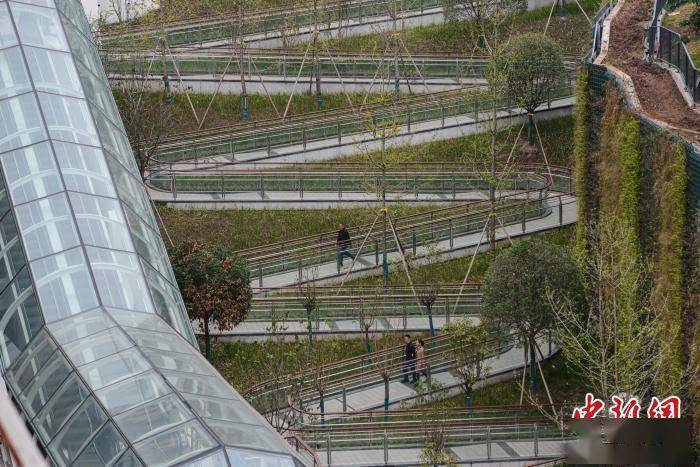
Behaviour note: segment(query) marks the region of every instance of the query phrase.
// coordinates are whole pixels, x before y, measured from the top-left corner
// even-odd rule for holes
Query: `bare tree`
[[[419,302],[425,307],[427,312],[429,321],[429,325],[431,336],[435,336],[435,331],[432,310],[433,307],[438,298],[440,291],[440,285],[436,283],[418,290],[417,294]]]
[[[314,312],[317,311],[318,304],[317,299],[317,293],[315,281],[314,279],[304,284],[300,283],[298,287],[299,289],[299,300],[306,312],[308,341],[308,348],[309,354],[313,354],[314,336]]]
[[[588,310],[579,310],[550,293],[549,300],[557,321],[557,334],[564,356],[569,364],[576,369],[590,386],[591,391],[604,400],[610,400],[612,395],[623,394],[640,398],[653,394],[660,396],[677,394],[681,388],[674,382],[659,377],[674,358],[674,351],[671,346],[676,340],[665,334],[658,308],[650,298],[648,265],[629,247],[630,227],[618,218],[602,218],[597,225],[587,229],[590,233],[588,255],[581,259],[589,301]],[[697,377],[697,364],[692,363],[684,371],[685,375],[680,381],[694,381]]]

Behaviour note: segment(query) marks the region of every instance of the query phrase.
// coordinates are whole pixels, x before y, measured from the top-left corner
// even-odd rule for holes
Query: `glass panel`
[[[110,89],[107,84],[107,82],[102,74],[98,75],[91,73],[80,61],[76,62],[79,75],[87,98],[101,110],[112,123],[118,127],[122,126],[122,121]]]
[[[182,349],[192,353],[164,352],[160,350],[155,350],[147,348],[143,348],[144,352],[154,365],[158,368],[163,369],[210,376],[215,374],[202,356],[193,352],[195,350],[188,346]],[[174,337],[167,337],[161,336],[161,340],[172,339]]]
[[[33,90],[28,75],[24,66],[20,48],[18,46],[0,51],[0,100],[5,98]],[[2,6],[0,6],[0,16],[2,16]],[[2,26],[2,19],[0,19],[0,29]],[[0,46],[3,40],[0,39]]]
[[[172,271],[168,255],[159,233],[153,230],[127,207],[125,211],[135,245],[137,253],[150,263],[150,265],[157,269],[160,274],[173,285],[176,285],[176,280]]]
[[[98,137],[89,112],[89,109],[85,100],[48,94],[39,92],[38,95],[51,138],[81,144],[86,144],[96,146],[101,145]]]
[[[110,314],[121,326],[138,328],[144,330],[148,330],[157,331],[163,333],[174,333],[173,329],[168,326],[161,318],[155,315],[136,312],[118,309],[107,308],[107,310]]]
[[[232,466],[241,467],[296,467],[291,457],[287,456],[278,456],[267,453],[250,451],[239,449],[228,448],[227,452],[229,460]]]
[[[6,363],[16,358],[43,324],[41,316],[36,299],[33,293],[31,280],[27,269],[23,269],[13,279],[0,295],[0,329],[2,329],[2,356]]]
[[[4,315],[0,321],[0,329],[2,333],[2,339],[0,346],[2,357],[6,367],[12,363],[36,334],[43,327],[43,320],[37,299],[31,288],[26,288],[18,295],[13,303],[5,309]],[[0,305],[2,307],[7,295],[14,296],[15,292],[14,284],[5,290],[0,298]]]
[[[93,390],[97,390],[116,382],[133,376],[146,371],[151,368],[142,355],[136,350],[132,348],[106,358],[102,359],[80,368],[80,372]]]
[[[183,340],[170,333],[163,335],[162,333],[133,328],[124,329],[138,346],[144,348],[156,349],[167,352],[179,352],[187,354],[193,351],[192,347]]]
[[[158,229],[149,203],[145,195],[145,191],[142,181],[135,178],[119,163],[113,157],[107,157],[106,160],[109,167],[117,189],[120,199],[148,224],[153,228]]]
[[[13,385],[16,392],[21,392],[36,375],[54,352],[56,349],[54,342],[48,337],[47,333],[42,332],[21,355],[15,363],[15,366],[7,372],[8,379]]]
[[[136,450],[144,461],[150,466],[159,466],[170,465],[216,447],[216,442],[197,421],[192,421],[136,444]]]
[[[151,371],[134,377],[99,390],[96,394],[103,403],[112,414],[117,414],[123,412],[143,403],[159,398],[171,392],[170,389],[163,380],[157,373]]]
[[[57,460],[67,464],[73,461],[82,448],[102,426],[107,418],[106,416],[95,400],[90,397],[83,404],[77,412],[75,413],[49,445],[49,450]]]
[[[217,377],[213,376],[208,376],[189,374],[163,370],[162,373],[171,384],[178,390],[185,393],[224,398],[229,399],[236,399],[236,396],[232,388]]]
[[[7,191],[1,176],[0,178],[0,217],[3,217],[9,211],[10,207]]]
[[[83,93],[78,76],[72,61],[71,55],[67,53],[31,47],[24,47],[27,62],[36,90],[76,97],[83,97]]]
[[[139,174],[132,149],[128,139],[121,128],[121,125],[118,127],[108,120],[102,112],[93,105],[91,105],[96,124],[104,147],[108,154],[117,160],[135,176],[139,176]]]
[[[225,457],[224,451],[217,451],[216,453],[209,455],[193,461],[182,464],[185,467],[217,467],[226,466],[227,464],[226,455]]]
[[[252,448],[278,452],[288,452],[286,447],[287,443],[275,432],[270,428],[253,425],[248,425],[217,420],[205,419],[205,423],[215,431],[215,432],[225,444]]]
[[[141,467],[142,465],[134,453],[130,449],[111,467]]]
[[[243,403],[238,401],[203,396],[191,395],[184,395],[187,401],[197,414],[204,418],[214,419],[256,425],[261,423],[260,417],[253,410]]]
[[[108,466],[125,450],[127,446],[124,440],[112,423],[108,422],[94,438],[92,442],[85,449],[76,460],[73,466],[95,467],[96,466]]]
[[[88,246],[87,251],[99,293],[103,303],[108,306],[146,312],[153,312],[153,308],[146,284],[140,269],[137,256],[133,254],[111,250],[100,249]]]
[[[65,422],[80,405],[85,398],[89,396],[89,391],[80,381],[77,375],[73,373],[50,400],[35,420],[34,424],[42,438],[47,442],[54,436]]]
[[[63,190],[63,188],[50,145],[47,141],[39,144],[27,147],[4,154],[0,159],[8,182],[12,200],[15,205],[53,194]]]
[[[81,366],[119,352],[133,346],[125,334],[117,327],[114,327],[63,346],[64,350],[75,366]]]
[[[4,289],[10,282],[16,274],[26,263],[24,253],[21,246],[15,225],[13,216],[11,214],[5,216],[0,222],[0,290]]]
[[[24,3],[36,5],[45,7],[54,8],[55,8],[55,6],[53,2],[53,0],[14,0],[15,2],[20,3]]]
[[[177,396],[172,395],[138,407],[115,418],[115,420],[127,437],[132,442],[136,442],[191,419],[195,417],[180,400]]]
[[[119,202],[116,200],[76,193],[70,193],[71,204],[74,211],[83,243],[91,245],[128,251],[133,251],[130,234],[126,226]]]
[[[78,30],[72,23],[64,19],[63,22],[66,35],[75,59],[82,62],[90,70],[97,75],[104,75],[103,67],[96,48],[91,40],[88,39],[82,34]]]
[[[26,391],[20,394],[20,400],[28,416],[33,417],[48,401],[66,379],[72,371],[71,367],[60,352],[54,352],[49,363],[45,365],[36,377],[29,385]]]
[[[17,218],[20,229],[30,260],[45,256],[77,246],[79,241],[67,199],[64,193],[18,206],[16,210]]]
[[[11,9],[20,39],[23,44],[37,46],[52,49],[67,51],[68,46],[60,24],[57,11],[52,9],[48,9],[30,5],[13,3]]]
[[[57,9],[64,14],[66,19],[70,20],[86,37],[91,37],[91,30],[85,15],[85,13],[81,3],[76,0],[56,0]]]
[[[60,344],[64,344],[96,334],[102,331],[115,326],[115,323],[100,309],[96,309],[50,324],[48,327],[54,337]]]
[[[30,93],[0,101],[0,152],[14,149],[32,144],[38,142],[47,138],[37,103],[33,93]]]
[[[6,3],[0,3],[0,48],[3,48],[18,44],[17,39],[16,39],[12,22],[9,15],[8,8]]]
[[[81,249],[76,249],[35,261],[31,266],[44,316],[46,322],[51,322],[97,307],[97,301],[90,276]]]
[[[96,148],[55,141],[54,148],[67,190],[110,197],[115,197],[116,195],[108,169],[102,151]]]
[[[188,317],[187,312],[181,297],[179,291],[172,286],[149,265],[142,262],[147,281],[153,298],[157,313],[171,326],[184,337],[193,345],[196,345],[196,340]]]

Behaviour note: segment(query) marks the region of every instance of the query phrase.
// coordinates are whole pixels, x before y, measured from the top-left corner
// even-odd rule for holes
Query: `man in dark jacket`
[[[408,375],[410,371],[411,374],[411,381],[413,384],[417,383],[417,375],[415,370],[416,358],[416,351],[415,344],[413,343],[409,334],[404,334],[405,350],[405,360],[403,366],[403,383],[409,383]]]
[[[343,266],[343,262],[344,256],[355,260],[355,255],[351,253],[349,249],[351,242],[349,233],[343,224],[339,224],[339,227],[337,239],[337,267],[339,272]]]

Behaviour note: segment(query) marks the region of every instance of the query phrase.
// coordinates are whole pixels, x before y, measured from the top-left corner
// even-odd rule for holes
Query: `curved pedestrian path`
[[[236,48],[227,48],[203,50],[194,48],[175,51],[165,57],[157,52],[104,49],[100,57],[112,82],[128,81],[137,79],[150,90],[163,90],[163,73],[167,74],[173,92],[237,94],[242,92],[241,75],[244,76],[247,94],[288,94],[305,89],[318,83],[322,93],[343,93],[376,92],[394,88],[397,78],[400,89],[412,93],[430,93],[458,89],[465,86],[486,84],[484,71],[488,62],[487,58],[438,53],[399,54],[397,59],[365,52],[321,51],[315,59],[296,49],[246,49],[242,57]],[[566,66],[573,74],[577,61],[576,57],[566,57]]]
[[[454,91],[417,95],[369,104],[361,109],[352,107],[255,122],[246,123],[179,134],[160,139],[150,163],[151,167],[162,169],[178,162],[178,170],[214,168],[224,164],[265,162],[292,163],[320,161],[381,150],[382,145],[406,145],[455,138],[482,132],[491,118],[492,100],[475,89],[461,89]],[[570,114],[574,103],[573,91],[574,79],[566,79],[537,111],[537,118],[541,120]],[[523,110],[504,98],[499,98],[495,104],[497,122],[500,127],[524,123],[527,117]]]

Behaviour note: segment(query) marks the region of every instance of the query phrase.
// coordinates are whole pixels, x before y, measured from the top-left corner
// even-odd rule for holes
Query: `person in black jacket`
[[[411,375],[411,381],[413,384],[417,383],[417,375],[415,370],[416,360],[416,351],[415,344],[413,343],[409,334],[404,334],[405,350],[405,360],[403,366],[403,383],[408,383],[409,381],[408,376],[410,371]]]
[[[351,253],[349,249],[351,244],[350,235],[349,233],[343,224],[339,224],[339,227],[337,239],[337,267],[339,272],[343,265],[343,258],[348,257],[354,260],[355,259],[355,255]]]

